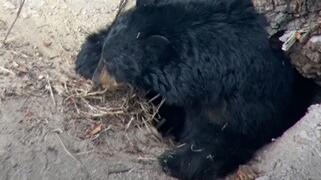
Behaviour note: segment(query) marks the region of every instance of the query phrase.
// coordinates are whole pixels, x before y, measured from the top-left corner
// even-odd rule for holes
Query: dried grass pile
[[[110,90],[93,91],[91,87],[91,82],[85,80],[73,79],[64,84],[64,93],[61,94],[64,99],[63,102],[68,120],[72,123],[68,124],[70,128],[78,127],[77,132],[78,136],[82,138],[97,138],[101,132],[106,131],[112,127],[115,130],[127,132],[132,128],[138,128],[148,132],[160,139],[158,132],[152,124],[159,121],[160,117],[157,113],[163,102],[156,106],[151,103],[154,98],[149,100],[145,99],[143,93],[128,86],[123,86],[116,89]],[[79,129],[79,124],[83,124],[82,128]]]

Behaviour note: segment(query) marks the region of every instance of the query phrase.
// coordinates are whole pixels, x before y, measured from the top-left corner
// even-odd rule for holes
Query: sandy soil
[[[122,129],[132,117],[98,117],[86,116],[76,111],[82,111],[81,106],[75,108],[71,102],[78,99],[73,96],[66,101],[66,88],[73,90],[70,84],[74,83],[83,89],[89,89],[87,82],[76,76],[73,70],[73,62],[82,41],[88,33],[104,26],[111,21],[115,13],[118,1],[94,0],[90,2],[84,0],[72,1],[59,0],[55,1],[34,0],[26,2],[20,17],[13,29],[7,41],[7,45],[0,48],[0,148],[0,179],[139,179],[170,179],[159,169],[156,158],[167,146],[156,138],[152,131],[145,128],[132,128]],[[0,36],[2,41],[16,14],[19,1],[12,1],[0,0]],[[125,98],[112,95],[108,100],[118,102],[122,102]],[[106,102],[105,107],[116,108],[118,103]]]
[[[127,91],[117,94],[107,94],[100,98],[87,92],[90,88],[89,82],[76,76],[73,70],[74,59],[85,36],[98,28],[103,27],[113,19],[118,4],[118,0],[94,0],[90,1],[82,0],[34,0],[26,2],[20,17],[9,36],[7,44],[0,47],[0,171],[0,179],[30,179],[34,180],[41,179],[142,179],[151,180],[173,179],[164,174],[157,165],[156,157],[167,148],[169,143],[161,140],[153,128],[139,124],[138,119],[142,119],[141,112],[137,112],[131,109],[128,101],[135,101],[135,97]],[[0,0],[0,37],[2,41],[16,14],[19,0]],[[273,179],[273,173],[267,172],[261,176],[267,179]],[[253,166],[269,169],[268,164],[257,164],[257,159]],[[285,179],[296,179],[295,175],[281,176]],[[316,166],[309,168],[311,172],[320,172]],[[311,116],[311,117],[318,120],[312,123],[320,123],[320,116]],[[310,179],[315,179],[319,173],[314,173]],[[125,113],[120,107],[124,107],[124,103],[127,108]],[[273,154],[260,159],[269,159]],[[272,148],[271,152],[280,153]],[[317,108],[321,113],[321,107]]]

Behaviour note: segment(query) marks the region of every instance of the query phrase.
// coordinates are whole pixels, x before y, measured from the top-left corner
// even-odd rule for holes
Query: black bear
[[[168,120],[177,128],[176,133],[177,140],[182,144],[175,149],[167,151],[158,158],[165,172],[181,179],[214,179],[225,175],[240,164],[246,162],[257,149],[274,137],[278,136],[296,120],[305,110],[308,105],[309,96],[304,94],[298,87],[299,82],[297,74],[286,59],[274,51],[269,43],[268,36],[263,26],[262,19],[255,10],[250,0],[137,0],[136,6],[120,14],[109,27],[99,32],[91,34],[83,45],[76,61],[76,72],[87,78],[92,78],[96,84],[127,83],[137,88],[158,94],[165,99],[165,108],[161,110],[165,117],[168,111]],[[107,79],[106,75],[111,76],[113,80]]]

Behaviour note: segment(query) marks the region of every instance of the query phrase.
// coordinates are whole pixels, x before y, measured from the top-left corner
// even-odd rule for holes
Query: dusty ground
[[[134,112],[129,109],[125,117],[124,109],[119,106],[126,106],[127,101],[131,98],[107,94],[108,103],[91,95],[86,95],[86,91],[90,88],[88,83],[76,76],[73,70],[73,62],[82,41],[87,34],[111,21],[114,15],[118,1],[97,0],[89,2],[84,0],[74,1],[42,1],[27,1],[19,19],[8,39],[7,45],[0,48],[0,95],[1,100],[0,109],[0,160],[1,164],[0,179],[142,179],[169,179],[159,168],[155,158],[167,147],[157,139],[153,130],[149,130],[145,127],[139,128],[132,127],[139,116],[139,112]],[[2,41],[14,17],[18,7],[15,1],[0,0],[0,36]],[[105,105],[96,110],[100,102]],[[91,103],[97,105],[91,107]]]
[[[126,90],[119,91],[118,94],[106,94],[102,96],[88,93],[90,86],[88,82],[76,76],[73,70],[74,58],[85,36],[96,29],[102,27],[113,19],[117,5],[118,0],[94,0],[90,1],[82,0],[73,1],[69,0],[35,0],[26,2],[21,15],[9,36],[7,44],[0,47],[0,172],[0,179],[126,179],[170,179],[160,169],[155,158],[170,144],[160,139],[154,129],[143,123],[150,118],[143,115],[146,110],[144,105],[134,103],[138,98]],[[16,14],[19,0],[0,0],[0,37],[1,42]],[[309,170],[310,179],[317,179],[321,165],[316,163]],[[261,178],[274,179],[273,172],[264,172]],[[287,173],[282,179],[296,179],[297,173]],[[260,169],[269,169],[269,164],[253,164]],[[314,124],[320,123],[320,116],[311,116]],[[292,165],[298,169],[300,161]],[[321,107],[315,107],[315,112],[321,111]],[[273,157],[273,153],[260,159]],[[272,148],[271,152],[280,153]],[[318,163],[321,159],[313,159]]]

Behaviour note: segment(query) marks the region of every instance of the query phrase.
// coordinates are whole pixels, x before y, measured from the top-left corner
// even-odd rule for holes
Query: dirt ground
[[[135,104],[135,100],[139,99],[127,89],[122,89],[116,94],[107,93],[103,95],[88,92],[90,88],[90,82],[76,76],[73,70],[75,57],[84,38],[87,34],[99,28],[103,27],[113,19],[118,5],[118,0],[76,0],[33,0],[26,2],[19,18],[8,38],[6,45],[1,44],[0,51],[0,171],[0,179],[4,180],[9,179],[30,179],[34,180],[41,179],[125,179],[168,180],[172,179],[163,173],[157,163],[156,159],[171,143],[161,139],[152,127],[144,124],[149,118],[143,113],[149,110],[142,104]],[[16,14],[20,0],[0,0],[0,41],[4,38]],[[269,172],[262,178],[273,179],[273,173]],[[311,116],[311,118],[319,119],[314,123],[319,123],[320,116]],[[315,166],[314,172],[320,171],[321,167]],[[295,176],[289,176],[283,179],[296,179]],[[313,166],[308,170],[313,171]],[[321,113],[321,107],[317,108]]]
[[[76,91],[84,94],[90,88],[88,82],[76,76],[73,70],[75,56],[85,36],[89,33],[105,25],[112,20],[119,1],[94,0],[89,2],[84,0],[72,1],[59,0],[55,1],[34,0],[27,1],[23,8],[21,15],[8,38],[7,45],[0,48],[0,96],[1,100],[0,109],[0,179],[132,179],[170,179],[160,169],[155,158],[167,147],[154,135],[153,131],[146,128],[122,128],[133,124],[130,120],[136,117],[135,111],[125,117],[116,108],[125,103],[126,98],[109,94],[102,110],[95,109],[95,115],[81,112],[98,107],[96,100],[90,100],[91,95],[75,95]],[[2,41],[17,12],[19,1],[12,1],[0,0],[0,36]],[[109,111],[103,111],[103,108],[114,109]],[[80,107],[88,102],[88,107]],[[110,116],[106,113],[112,111]],[[90,105],[95,103],[96,107]]]

